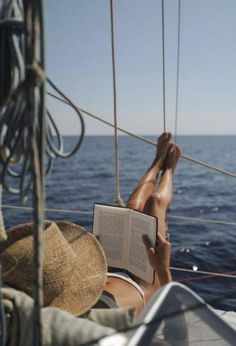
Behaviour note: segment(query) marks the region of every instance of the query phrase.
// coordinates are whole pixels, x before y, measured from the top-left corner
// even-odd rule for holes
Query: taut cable
[[[111,39],[112,61],[112,65],[113,87],[113,102],[114,124],[114,143],[115,149],[114,153],[115,157],[115,189],[114,204],[118,206],[123,206],[125,205],[120,196],[120,185],[119,164],[119,151],[118,140],[117,119],[117,107],[116,86],[116,80],[115,59],[115,54],[114,33],[114,25],[113,4],[113,0],[110,0],[110,10],[111,32]]]
[[[236,173],[231,172],[217,167],[200,160],[196,159],[182,153],[181,158],[185,159],[194,163],[210,169],[216,171],[216,172],[224,174],[231,177],[236,178]],[[123,133],[142,141],[148,144],[152,145],[156,147],[156,143],[144,137],[135,134],[122,128],[118,127],[117,126],[117,130]],[[86,110],[81,108],[80,106],[76,106],[82,113],[87,115],[113,128],[114,128],[114,124],[104,120],[100,117]],[[50,92],[47,92],[47,94],[56,99],[68,105],[70,105],[68,102],[61,98],[55,95]]]
[[[198,222],[215,224],[219,224],[232,226],[236,226],[236,222],[234,221],[221,220],[193,217],[182,216],[172,215],[167,215],[167,220],[174,219],[181,221],[187,221]],[[93,211],[85,210],[74,210],[50,208],[45,208],[45,212],[62,213],[72,214],[81,215],[93,215]],[[2,208],[11,209],[16,209],[28,211],[32,210],[32,207],[20,206],[8,205],[4,204],[3,203]]]
[[[164,131],[166,131],[166,91],[165,74],[165,27],[164,16],[165,18],[164,9],[164,0],[162,0],[162,63],[163,81],[163,123]]]
[[[177,48],[177,61],[176,80],[176,95],[175,114],[175,143],[177,143],[177,134],[178,116],[179,97],[179,79],[180,53],[180,35],[181,17],[181,0],[179,0],[178,3],[178,29]]]

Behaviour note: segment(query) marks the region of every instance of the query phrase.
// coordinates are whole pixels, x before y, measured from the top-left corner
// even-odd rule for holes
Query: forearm
[[[156,268],[155,267],[155,271],[159,280],[160,285],[162,286],[172,281],[172,278],[171,273],[169,269],[169,268],[164,269]]]

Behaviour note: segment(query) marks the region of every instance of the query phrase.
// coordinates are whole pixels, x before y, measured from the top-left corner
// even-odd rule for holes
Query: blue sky
[[[236,0],[181,0],[181,31],[178,134],[236,134]],[[107,121],[113,122],[112,69],[110,35],[110,19],[109,0],[46,0],[46,33],[47,73],[54,82],[81,107],[102,116]],[[163,131],[162,90],[162,53],[161,30],[161,0],[114,0],[117,89],[117,113],[119,126],[138,134],[156,135]],[[167,130],[174,131],[175,121],[176,65],[177,57],[177,24],[178,0],[165,0],[166,92],[166,114]],[[61,129],[67,134],[75,134],[78,130],[76,119],[70,109],[48,98],[48,103]],[[113,134],[111,129],[85,116],[86,134]]]

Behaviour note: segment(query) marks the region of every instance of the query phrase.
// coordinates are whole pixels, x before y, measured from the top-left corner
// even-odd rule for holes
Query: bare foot
[[[154,162],[155,164],[158,163],[161,165],[162,165],[166,157],[170,143],[171,139],[171,135],[172,136],[170,132],[163,132],[158,138],[157,142],[157,146],[156,157],[155,156]]]
[[[178,145],[176,145],[173,143],[171,143],[168,148],[168,151],[165,160],[163,164],[163,171],[169,169],[174,173],[178,160],[181,155],[181,151]]]

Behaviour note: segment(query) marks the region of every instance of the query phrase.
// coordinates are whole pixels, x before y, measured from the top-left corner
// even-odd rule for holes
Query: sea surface
[[[181,158],[178,164],[174,178],[173,200],[168,220],[170,239],[172,246],[172,256],[171,265],[175,267],[230,274],[235,276],[235,278],[224,278],[195,273],[172,271],[174,279],[183,282],[215,307],[220,309],[236,311],[236,184],[236,179],[203,167]],[[86,136],[79,152],[69,159],[55,159],[50,175],[46,178],[46,208],[58,209],[62,212],[46,212],[46,218],[56,220],[69,220],[82,225],[91,230],[93,202],[112,204],[113,200],[115,183],[114,174],[114,142],[112,136]],[[230,171],[236,173],[236,136],[180,136],[176,139],[184,154]],[[120,185],[121,197],[125,201],[154,157],[155,148],[148,144],[127,136],[121,136],[119,140],[120,172]],[[17,223],[30,220],[32,216],[31,210],[3,208],[5,223],[7,227]],[[200,220],[195,221],[174,219],[173,216],[181,216],[230,222],[235,224],[208,223]],[[19,198],[4,192],[3,205],[19,205]],[[75,137],[66,137],[66,143],[69,148],[75,142]],[[30,197],[25,205],[30,207]],[[156,141],[155,137],[147,137],[151,140]]]

